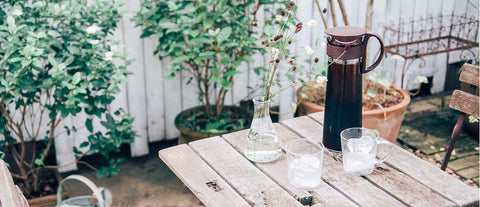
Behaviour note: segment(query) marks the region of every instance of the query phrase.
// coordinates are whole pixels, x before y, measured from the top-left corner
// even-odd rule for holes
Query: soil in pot
[[[375,109],[387,108],[388,107],[399,104],[404,99],[404,95],[396,88],[390,87],[387,90],[383,85],[370,81],[369,79],[365,79],[365,83],[363,86],[363,95],[362,106],[364,111]],[[324,110],[326,88],[323,86],[315,82],[309,82],[306,86],[300,87],[297,91],[297,99],[300,103],[298,110],[303,110],[307,113],[299,113],[299,115],[305,115],[309,113],[318,112]],[[366,96],[368,90],[372,90],[376,94],[374,97],[370,96]],[[319,106],[314,106],[316,111],[309,111],[310,107],[307,107],[312,104]],[[305,109],[305,103],[307,106]]]
[[[198,106],[186,110],[180,113],[175,119],[175,125],[181,133],[178,142],[178,144],[186,143],[204,138],[220,135],[249,128],[252,120],[253,114],[250,110],[236,106],[224,106],[221,117],[213,120],[207,117],[204,106]]]
[[[410,99],[409,94],[395,87],[391,87],[387,88],[380,84],[373,82],[366,78],[363,87],[363,96],[362,105],[363,109],[362,120],[363,126],[368,128],[380,130],[380,136],[381,136],[394,143],[396,139],[403,120],[403,116]],[[298,107],[298,115],[304,115],[316,112],[324,111],[325,93],[325,88],[315,83],[309,83],[313,85],[309,85],[302,87],[297,90],[297,99],[300,103]],[[375,94],[373,95],[366,95],[368,94]]]

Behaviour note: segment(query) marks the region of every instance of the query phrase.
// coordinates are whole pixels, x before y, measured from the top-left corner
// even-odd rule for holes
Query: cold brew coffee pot
[[[362,126],[362,73],[366,73],[374,69],[380,62],[383,56],[384,50],[382,39],[376,34],[367,32],[364,28],[348,26],[327,29],[325,32],[328,36],[327,41],[328,68],[327,79],[326,98],[324,118],[324,127],[323,142],[324,146],[330,150],[337,151],[342,151],[341,145],[340,132],[346,128]],[[367,44],[371,36],[375,38],[380,42],[380,51],[379,56],[372,65],[366,67],[366,58]],[[376,51],[370,51],[370,53],[376,54]]]

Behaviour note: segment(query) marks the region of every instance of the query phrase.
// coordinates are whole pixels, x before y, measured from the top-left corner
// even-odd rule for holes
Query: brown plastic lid
[[[352,42],[356,40],[361,39],[367,32],[367,30],[363,28],[359,27],[351,26],[343,26],[341,27],[336,27],[325,30],[325,33],[330,36],[334,39],[343,42]]]

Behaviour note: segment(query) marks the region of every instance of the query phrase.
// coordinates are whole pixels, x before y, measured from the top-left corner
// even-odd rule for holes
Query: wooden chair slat
[[[480,117],[479,106],[479,97],[475,95],[459,90],[455,90],[452,95],[451,98],[449,106],[451,108],[464,113],[466,114],[473,115],[477,117]]]
[[[14,185],[13,179],[4,161],[0,159],[0,183],[4,186],[0,188],[0,206],[22,207],[27,206],[28,206],[28,203],[25,203],[26,200],[20,190],[20,193],[18,187]]]
[[[461,82],[466,83],[472,85],[479,86],[479,68],[478,66],[466,63],[462,66],[461,71],[461,73],[459,79]]]

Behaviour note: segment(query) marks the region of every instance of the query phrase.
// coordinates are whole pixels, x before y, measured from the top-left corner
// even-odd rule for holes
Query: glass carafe
[[[265,101],[263,96],[253,98],[254,108],[254,116],[251,125],[247,140],[247,144],[246,148],[244,152],[246,157],[250,160],[256,162],[268,162],[276,160],[280,155],[281,151],[279,143],[269,112],[269,106],[270,102],[269,100]]]

